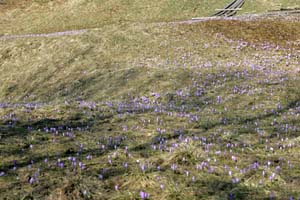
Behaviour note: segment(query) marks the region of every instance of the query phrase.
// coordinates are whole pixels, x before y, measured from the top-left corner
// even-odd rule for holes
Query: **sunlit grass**
[[[228,21],[221,20],[189,24],[169,23],[124,23],[102,26],[77,36],[13,39],[0,42],[0,107],[0,174],[0,194],[5,199],[140,199],[140,191],[148,192],[150,199],[269,199],[272,195],[280,199],[299,198],[299,108],[300,104],[299,53],[300,23],[286,20],[238,21],[234,20]]]
[[[136,22],[144,22],[142,23],[156,22],[177,21],[190,19],[194,17],[210,16],[214,13],[216,9],[220,9],[232,1],[228,0],[209,0],[193,0],[185,1],[165,0],[161,1],[157,0],[150,1],[140,0],[123,1],[115,0],[103,0],[95,1],[73,0],[63,1],[59,0],[51,1],[46,0],[44,1],[34,0],[26,1],[4,0],[5,4],[0,5],[1,12],[0,15],[1,20],[0,25],[0,34],[44,33],[59,31],[102,27],[111,24],[120,24]],[[246,1],[246,2],[240,14],[247,13],[259,13],[274,9],[278,9],[278,6],[283,8],[290,7],[299,7],[300,3],[299,0],[294,1],[284,0],[274,0],[270,1],[258,0]]]

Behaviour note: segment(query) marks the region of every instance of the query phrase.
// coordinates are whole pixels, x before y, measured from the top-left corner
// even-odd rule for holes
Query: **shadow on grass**
[[[96,122],[99,124],[97,120],[84,120],[80,119],[76,120],[59,120],[47,118],[29,123],[16,122],[14,127],[8,127],[4,122],[1,126],[0,133],[2,138],[8,141],[10,138],[15,136],[24,138],[25,137],[32,132],[27,128],[30,127],[34,130],[42,129],[46,127],[52,127],[61,128],[61,130],[67,130],[68,127],[71,128],[91,126]],[[219,177],[214,179],[206,179],[190,183],[192,185],[198,186],[202,188],[206,188],[205,195],[210,196],[218,196],[222,199],[231,199],[250,199],[254,196],[259,197],[259,193],[254,189],[238,184],[234,184],[230,181],[222,180]],[[69,148],[58,154],[46,155],[34,155],[30,157],[30,155],[25,158],[18,160],[16,164],[10,163],[2,163],[0,169],[6,172],[11,170],[14,166],[20,168],[28,166],[32,160],[38,165],[44,162],[45,158],[51,160],[52,166],[51,170],[59,170],[55,162],[59,158],[64,160],[68,157],[73,157],[85,159],[86,155],[90,154],[96,157],[104,156],[113,151],[113,147],[104,150],[99,149],[101,148],[93,148],[81,150]],[[162,135],[158,134],[147,141],[145,143],[139,144],[129,149],[131,151],[140,152],[143,157],[148,157],[153,144],[158,145],[165,140],[175,139],[179,139],[180,137],[190,133],[186,131],[176,131],[173,133]],[[287,106],[277,110],[273,113],[269,113],[249,118],[240,119],[240,120],[230,118],[229,123],[237,124],[246,124],[258,120],[262,120],[274,116],[278,116],[292,108],[294,108],[300,105],[300,100],[296,100],[290,102]],[[121,176],[127,172],[123,167],[112,166],[103,173],[103,179],[109,179],[113,177]],[[98,169],[93,171],[86,171],[85,176],[95,176],[102,172]],[[5,154],[15,155],[21,153],[18,149],[8,149]],[[207,127],[207,130],[224,124],[220,123],[216,123]],[[199,196],[204,194],[200,191]],[[106,121],[102,123],[110,123]],[[204,129],[204,127],[199,127]]]
[[[250,188],[246,186],[239,183],[232,183],[231,181],[218,178],[214,177],[210,177],[209,179],[198,180],[194,182],[191,182],[188,184],[194,187],[205,188],[205,190],[200,191],[195,195],[200,197],[207,196],[213,196],[217,198],[218,199],[239,200],[259,199],[263,196],[264,196],[260,190],[255,188]]]
[[[237,118],[228,118],[226,121],[226,123],[218,122],[210,122],[208,121],[201,124],[196,125],[194,128],[200,128],[206,131],[207,131],[210,129],[212,129],[219,126],[236,125],[240,125],[252,123],[258,120],[263,120],[272,117],[276,117],[286,112],[290,109],[296,108],[296,107],[300,106],[300,99],[296,99],[298,100],[294,100],[288,103],[288,105],[282,108],[280,108],[274,111],[266,114],[260,114],[254,117],[242,118],[241,119]]]
[[[84,129],[87,127],[92,127],[96,121],[97,120],[97,123],[100,119],[101,120],[100,125],[101,123],[105,123],[109,122],[107,120],[113,117],[113,115],[108,115],[104,116],[98,117],[96,118],[98,119],[92,119],[84,118],[84,116],[79,116],[75,118],[70,118],[65,120],[57,119],[45,118],[38,120],[29,122],[15,121],[14,122],[8,121],[0,121],[0,133],[1,139],[7,139],[7,138],[16,136],[24,138],[25,137],[32,131],[42,131],[46,128],[54,128],[57,130],[62,131],[60,130],[67,131],[70,127],[74,130],[78,129]]]
[[[50,138],[54,133],[50,131],[48,133],[43,129],[53,128],[59,132],[66,132],[71,131],[68,129],[72,129],[77,132],[86,131],[88,126],[92,128],[94,121],[89,120],[62,120],[45,118],[37,121],[31,122],[22,122],[16,121],[13,126],[8,126],[6,121],[0,124],[0,134],[1,138],[0,145],[4,148],[0,148],[1,156],[21,156],[24,158],[16,162],[18,163],[1,163],[0,170],[6,171],[13,168],[14,166],[18,168],[28,166],[33,160],[35,164],[42,162],[46,159],[53,160],[51,159],[65,158],[71,156],[84,156],[90,154],[97,156],[99,156],[107,152],[97,149],[79,150],[81,149],[76,150],[70,146],[70,148],[66,149],[64,152],[53,155],[31,155],[30,150],[30,142],[28,138],[31,134],[41,140],[49,141],[50,143]],[[99,124],[108,123],[105,120]]]

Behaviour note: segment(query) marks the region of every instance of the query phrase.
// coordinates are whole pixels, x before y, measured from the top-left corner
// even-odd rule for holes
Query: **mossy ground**
[[[269,199],[273,197],[279,199],[299,198],[300,172],[299,154],[300,150],[300,64],[300,21],[267,19],[247,21],[231,20],[221,20],[192,23],[120,22],[103,25],[79,35],[43,38],[21,38],[0,41],[0,137],[0,195],[2,199],[140,199],[139,192],[144,191],[150,194],[150,199]]]

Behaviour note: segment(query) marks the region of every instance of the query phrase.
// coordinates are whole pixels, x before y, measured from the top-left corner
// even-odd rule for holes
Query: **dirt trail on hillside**
[[[82,29],[80,30],[72,30],[60,32],[47,33],[41,34],[31,34],[13,35],[6,35],[0,36],[0,40],[16,39],[19,38],[28,38],[45,37],[56,37],[60,36],[75,35],[81,34],[86,32],[88,30],[86,29]]]
[[[196,23],[213,20],[232,20],[249,21],[265,19],[286,20],[296,21],[300,21],[300,11],[298,12],[289,13],[287,12],[275,12],[271,13],[255,14],[247,14],[238,16],[230,17],[218,17],[220,16],[214,17],[206,17],[194,18],[186,20],[181,21],[169,22],[156,22],[154,23],[162,25],[171,24],[187,24]],[[52,37],[67,36],[83,34],[89,30],[94,30],[92,29],[81,29],[77,30],[69,30],[65,31],[48,33],[36,34],[31,34],[9,35],[0,35],[0,41],[23,38]]]

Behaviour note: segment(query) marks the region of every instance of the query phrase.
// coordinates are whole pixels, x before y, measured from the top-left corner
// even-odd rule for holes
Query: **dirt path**
[[[5,40],[21,38],[28,38],[45,37],[54,37],[70,35],[76,35],[84,33],[88,30],[87,29],[84,29],[80,30],[74,30],[59,32],[48,33],[42,34],[31,34],[13,35],[6,35],[0,36],[0,40]]]
[[[299,21],[300,19],[300,12],[299,10],[291,12],[289,11],[281,12],[283,11],[265,13],[259,14],[248,14],[228,17],[224,16],[202,17],[189,19],[187,20],[172,22],[155,22],[158,24],[186,24],[197,23],[205,21],[216,20],[234,20],[249,21],[263,19],[275,19],[282,20],[282,19],[286,20]],[[31,34],[9,35],[0,35],[0,41],[3,41],[13,39],[25,38],[50,37],[68,36],[75,35],[83,34],[89,30],[94,30],[92,29],[81,29],[79,30],[73,30],[58,32],[47,33],[37,34]]]

